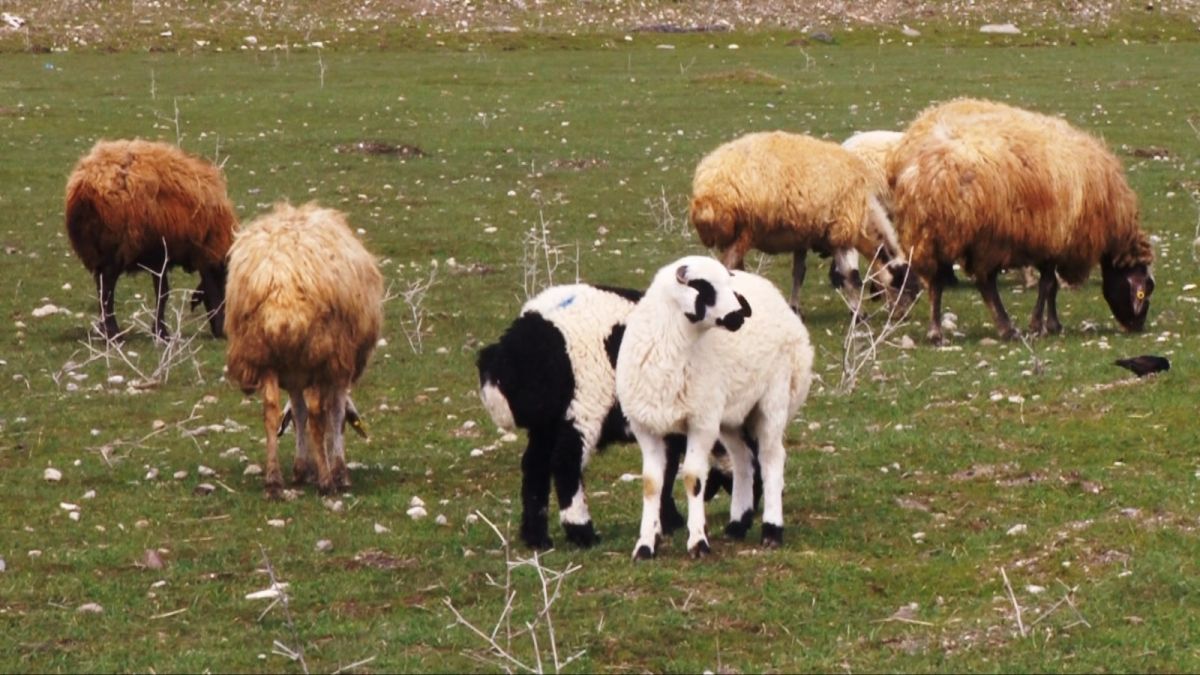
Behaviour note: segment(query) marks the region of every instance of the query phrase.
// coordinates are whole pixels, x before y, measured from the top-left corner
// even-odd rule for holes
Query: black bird
[[[1115,364],[1131,371],[1139,377],[1143,377],[1150,374],[1170,370],[1170,363],[1167,358],[1153,355],[1143,355],[1136,357],[1116,360]]]

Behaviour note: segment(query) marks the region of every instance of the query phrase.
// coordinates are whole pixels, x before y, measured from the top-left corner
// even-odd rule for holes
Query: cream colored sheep
[[[746,253],[753,248],[768,253],[793,253],[793,285],[789,304],[799,312],[798,292],[805,276],[805,258],[808,250],[835,257],[830,279],[855,302],[862,284],[857,267],[857,252],[872,260],[877,256],[888,265],[887,283],[898,290],[907,276],[907,264],[880,198],[888,189],[881,175],[872,172],[862,160],[837,144],[801,135],[776,131],[749,134],[718,147],[698,164],[694,177],[690,219],[705,246],[717,249],[726,267],[741,269]]]
[[[888,169],[893,181],[897,228],[906,251],[910,249],[912,269],[928,285],[931,307],[930,340],[941,341],[941,283],[934,277],[939,266],[964,260],[995,320],[1000,335],[1009,339],[1017,334],[999,298],[995,279],[1000,270],[1028,264],[1037,267],[1041,275],[1038,297],[1029,328],[1035,333],[1061,331],[1056,307],[1057,275],[1072,286],[1083,282],[1097,263],[1101,265],[1104,297],[1121,326],[1136,332],[1143,328],[1154,283],[1149,266],[1153,259],[1149,242],[1140,228],[1136,195],[1126,182],[1120,162],[1100,141],[1059,119],[988,101],[961,99],[927,109],[914,121],[891,156]]]
[[[226,317],[228,337],[227,370],[229,379],[247,392],[262,391],[267,442],[266,489],[269,497],[278,498],[282,485],[276,432],[280,424],[280,388],[288,392],[295,416],[298,434],[293,478],[302,483],[308,472],[306,443],[316,451],[311,454],[321,495],[349,485],[342,434],[348,389],[361,375],[379,337],[382,320],[382,279],[374,259],[353,233],[342,213],[310,204],[299,207],[278,203],[272,212],[253,220],[238,235],[230,251]]]

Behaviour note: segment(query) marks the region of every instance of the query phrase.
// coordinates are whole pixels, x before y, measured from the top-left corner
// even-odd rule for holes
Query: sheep
[[[793,282],[789,305],[799,313],[799,290],[806,273],[805,259],[808,249],[834,258],[830,278],[835,288],[841,288],[855,306],[863,282],[857,268],[858,252],[873,260],[877,256],[887,265],[886,283],[909,303],[917,288],[907,282],[907,265],[881,199],[887,189],[886,182],[855,155],[835,143],[779,131],[748,134],[718,147],[700,161],[695,171],[689,217],[705,247],[718,249],[722,262],[731,269],[742,269],[746,253],[753,247],[767,253],[793,253]]]
[[[311,460],[315,465],[318,490],[323,496],[350,485],[345,459],[343,431],[349,387],[360,378],[379,337],[382,320],[382,279],[374,259],[352,232],[343,213],[312,203],[297,207],[281,202],[269,213],[254,220],[238,234],[230,250],[226,314],[228,379],[246,392],[262,392],[267,443],[266,494],[274,500],[281,495],[282,479],[277,453],[281,387],[288,392],[298,430],[296,455],[293,467],[293,481],[303,483]],[[309,459],[306,443],[312,443],[315,450]]]
[[[643,513],[634,558],[653,558],[658,537],[664,530],[657,514],[666,457],[664,437],[678,432],[687,436],[685,457],[681,466],[688,503],[688,550],[695,558],[709,553],[703,499],[710,449],[718,437],[728,450],[733,467],[732,500],[727,535],[743,539],[753,520],[750,451],[743,439],[743,431],[757,439],[763,498],[762,544],[767,547],[781,546],[783,533],[782,504],[785,427],[807,396],[811,384],[813,351],[804,325],[770,281],[748,272],[727,270],[718,260],[690,255],[659,269],[644,297],[629,315],[616,366],[616,395],[643,452]]]
[[[1120,326],[1134,333],[1143,330],[1154,282],[1150,267],[1153,257],[1150,244],[1140,227],[1136,195],[1126,182],[1120,162],[1100,141],[1059,119],[988,101],[962,98],[926,109],[911,125],[890,158],[888,171],[893,183],[897,225],[906,250],[911,250],[912,269],[928,286],[932,317],[927,337],[936,344],[941,342],[942,285],[936,277],[937,266],[964,259],[1003,339],[1012,339],[1018,335],[1002,304],[995,283],[1000,269],[1033,264],[1040,273],[1038,296],[1029,326],[1032,334],[1057,333],[1063,328],[1057,314],[1058,277],[1071,286],[1084,282],[1097,262],[1101,265],[1103,294]]]
[[[200,281],[195,297],[204,302],[213,336],[223,337],[227,253],[239,223],[226,192],[226,184],[220,169],[169,144],[140,140],[101,141],[76,163],[66,186],[66,229],[74,251],[95,280],[100,307],[99,331],[110,341],[120,334],[114,311],[114,289],[120,274],[146,269],[154,273],[156,299],[155,334],[160,340],[169,338],[164,316],[169,288],[167,270],[176,266],[199,273]]]
[[[532,548],[551,548],[547,518],[552,477],[558,499],[560,519],[568,541],[586,548],[598,541],[587,505],[583,479],[584,469],[596,451],[610,444],[634,441],[616,399],[614,365],[624,330],[624,320],[642,294],[638,290],[577,284],[548,288],[529,300],[499,340],[481,349],[477,359],[480,399],[495,424],[504,431],[526,428],[529,440],[522,459],[522,504],[521,539]],[[668,530],[684,524],[668,491],[661,500],[661,519]],[[683,447],[682,438],[674,438],[664,482],[673,483]],[[711,497],[720,483],[728,486],[729,480],[715,468],[707,497]]]

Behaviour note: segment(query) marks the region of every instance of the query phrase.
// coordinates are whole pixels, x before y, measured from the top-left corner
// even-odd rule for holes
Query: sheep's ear
[[[369,438],[365,425],[356,407],[351,399],[347,396],[346,415],[346,421],[356,433],[365,439]]]
[[[680,265],[676,270],[675,276],[678,283],[684,285],[688,284],[687,275],[687,265]]]
[[[741,293],[734,293],[742,309],[743,316],[748,318],[748,317],[752,316],[752,309],[745,297],[740,294]]]
[[[285,405],[285,407],[282,412],[281,419],[277,432],[277,437],[282,437],[293,421],[293,411],[290,399]],[[299,433],[303,433],[302,429]]]

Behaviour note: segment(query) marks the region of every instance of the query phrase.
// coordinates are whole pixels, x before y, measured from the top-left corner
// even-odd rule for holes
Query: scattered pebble
[[[41,318],[58,313],[60,310],[57,306],[48,303],[31,311],[31,315],[35,318]]]
[[[917,346],[915,342],[911,337],[907,335],[903,335],[899,341],[899,345],[900,349],[905,350],[914,350]]]
[[[150,481],[156,480],[159,474],[159,470],[156,468],[150,468],[145,475],[145,480]]]
[[[286,521],[282,519],[267,519],[267,524],[272,527],[281,528],[286,525]]]
[[[51,467],[47,467],[43,473],[43,480],[50,482],[58,482],[62,479],[63,475],[61,471]]]
[[[36,549],[28,551],[28,557],[33,558],[40,558],[42,555],[42,551]]]
[[[465,519],[466,524],[475,524],[479,519],[476,514],[468,514]]]
[[[426,506],[425,503],[421,498],[417,496],[413,496],[410,501],[410,507]]]
[[[79,511],[70,511],[67,516],[73,521],[78,522],[81,516]]]
[[[152,422],[152,431],[158,431],[164,429],[167,425],[165,421],[160,419],[157,419]]]
[[[1026,591],[1033,595],[1037,595],[1043,593],[1046,589],[1044,587],[1037,585],[1031,584],[1026,586]]]
[[[120,375],[113,375],[106,379],[109,384],[118,385],[124,384],[125,380],[124,376]]]
[[[516,433],[512,432],[507,432],[501,436],[500,441],[506,443],[511,443],[517,441],[518,437]]]
[[[345,507],[342,500],[336,500],[328,498],[323,501],[324,506],[331,511],[337,513],[343,512]]]
[[[435,523],[440,526],[444,526],[448,524],[448,518],[443,514],[438,514],[435,519]]]
[[[216,471],[204,465],[198,465],[197,471],[199,475],[207,477],[215,475]]]
[[[89,490],[82,495],[82,499],[86,500],[90,500],[96,498],[96,494],[95,490]]]
[[[0,557],[0,573],[4,573],[7,569],[5,559],[2,557]]]
[[[427,510],[422,506],[413,506],[406,511],[407,515],[414,520],[418,520],[427,517]]]
[[[182,480],[186,478],[189,473],[185,470],[181,470],[174,472],[173,477],[176,480]]]
[[[633,482],[639,479],[640,477],[639,475],[630,473],[625,473],[620,476],[619,480],[623,482]]]
[[[60,502],[60,508],[67,511],[76,511],[80,508],[76,505],[71,503]]]
[[[199,496],[206,496],[213,493],[215,490],[215,486],[209,483],[199,483],[193,490],[193,494]]]
[[[97,603],[86,603],[79,606],[76,611],[82,614],[102,614],[104,611],[103,607]]]
[[[332,550],[333,544],[330,540],[326,539],[321,539],[316,542],[315,546],[315,550],[319,552],[328,552]]]
[[[390,532],[390,529],[386,527],[381,524],[376,522],[374,525],[374,530],[376,534],[382,534]]]
[[[260,475],[264,472],[260,465],[252,463],[246,466],[243,472],[243,475],[248,476],[255,476]]]
[[[926,532],[916,532],[911,535],[912,539],[918,542],[923,542],[926,536]]]
[[[148,569],[156,570],[160,570],[165,567],[164,563],[159,553],[153,549],[146,549],[143,554],[140,561],[141,565]]]
[[[1012,536],[1025,533],[1028,529],[1027,525],[1023,523],[1020,523],[1013,526],[1006,531],[1006,535]]]
[[[484,451],[479,448],[474,448],[469,453],[471,457],[475,458],[480,457],[484,455]]]
[[[978,32],[986,34],[1021,35],[1020,29],[1011,23],[1005,23],[1003,24],[987,24],[982,26]]]

